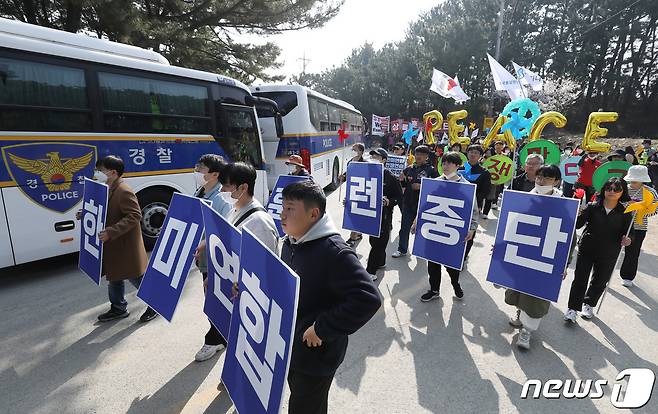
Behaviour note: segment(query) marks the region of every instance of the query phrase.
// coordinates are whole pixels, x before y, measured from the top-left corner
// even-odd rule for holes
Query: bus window
[[[289,113],[298,106],[297,94],[294,92],[287,91],[285,92],[263,92],[253,93],[254,96],[267,98],[276,102],[282,117]],[[259,118],[264,118],[273,117],[274,113],[270,110],[262,110],[257,107],[257,114]]]
[[[88,103],[84,71],[79,69],[5,58],[0,57],[0,124],[3,130],[22,131],[82,131],[91,129],[91,114]]]
[[[337,107],[333,105],[328,105],[329,107],[329,119],[331,127],[331,131],[337,131],[341,128],[341,124],[340,109]]]
[[[102,97],[104,126],[106,130],[120,132],[155,132],[178,133],[207,133],[210,129],[210,121],[208,105],[208,92],[207,87],[171,82],[107,73],[99,73],[99,81]]]
[[[318,131],[330,131],[329,122],[327,104],[320,100],[309,95],[308,97],[310,118],[311,122]]]
[[[260,141],[252,107],[238,107],[222,105],[222,112],[224,113],[226,137],[220,133],[220,145],[232,161],[242,161],[252,164],[255,168],[259,169],[262,163],[262,159],[260,151]]]

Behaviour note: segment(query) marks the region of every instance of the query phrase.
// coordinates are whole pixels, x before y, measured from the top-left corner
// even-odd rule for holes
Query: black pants
[[[481,212],[483,208],[485,203],[486,197],[487,196],[476,196],[476,200],[479,212],[480,210]]]
[[[294,371],[290,371],[288,375],[288,383],[290,390],[289,409],[288,414],[326,414],[328,411],[328,394],[333,380],[333,376],[327,377],[311,376]]]
[[[212,345],[216,346],[221,345],[227,346],[227,342],[211,322],[210,324],[210,328],[205,336],[205,340],[204,345]],[[204,282],[207,279],[208,275],[207,273],[202,273]],[[208,293],[204,289],[204,294]]]
[[[574,189],[574,185],[566,182],[564,182],[563,185],[563,196],[566,198],[573,198]]]
[[[635,230],[632,244],[626,247],[625,248],[625,256],[620,271],[621,279],[632,280],[635,278],[637,272],[639,256],[640,254],[642,245],[646,235],[646,230]]]
[[[441,280],[441,269],[442,265],[436,263],[428,260],[428,269],[430,288],[432,291],[439,292]],[[446,269],[450,277],[453,288],[459,285],[459,281],[460,271],[458,270],[446,267]]]
[[[373,275],[376,274],[377,269],[386,264],[386,248],[390,239],[391,223],[387,222],[383,222],[381,228],[380,237],[369,236],[369,241],[371,248],[368,258],[366,269],[368,273]]]
[[[466,243],[465,255],[464,259],[466,259],[468,256],[474,243],[475,233],[473,237],[473,238]]]
[[[617,254],[603,258],[595,258],[589,253],[578,253],[574,277],[571,287],[568,305],[569,308],[581,312],[583,303],[595,307],[604,291],[607,283],[610,279],[616,263]],[[591,271],[593,270],[591,281],[589,280]]]

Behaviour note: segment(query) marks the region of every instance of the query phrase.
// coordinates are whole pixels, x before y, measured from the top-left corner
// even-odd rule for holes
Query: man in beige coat
[[[140,223],[141,219],[141,210],[136,196],[128,184],[121,178],[124,172],[124,163],[119,157],[110,155],[98,160],[94,177],[97,181],[106,183],[109,187],[109,192],[106,223],[105,229],[99,233],[99,238],[103,243],[103,274],[109,282],[108,293],[111,306],[109,311],[98,316],[98,320],[102,322],[123,318],[129,316],[125,294],[124,280],[128,280],[135,288],[139,288],[144,273],[148,263],[148,259],[143,242]],[[148,307],[139,320],[146,323],[156,317],[157,313],[152,308]]]

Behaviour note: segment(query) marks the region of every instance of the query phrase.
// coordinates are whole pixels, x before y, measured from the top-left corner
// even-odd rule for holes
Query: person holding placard
[[[344,359],[348,343],[348,337],[362,327],[377,311],[381,305],[381,296],[352,248],[348,246],[326,213],[326,198],[322,189],[310,180],[289,184],[283,191],[282,227],[286,234],[280,258],[299,276],[300,285],[297,315],[288,380],[290,389],[289,414],[317,414],[328,413],[328,393],[336,371]]]
[[[103,243],[103,260],[102,273],[108,280],[108,294],[111,306],[109,311],[98,316],[98,321],[103,322],[129,317],[125,295],[125,285],[123,281],[127,280],[138,290],[148,262],[141,232],[141,210],[136,196],[131,188],[122,178],[125,168],[123,160],[117,156],[109,155],[98,160],[96,164],[95,179],[108,185],[109,189],[106,225],[105,229],[99,233],[99,238]],[[155,318],[157,314],[152,308],[148,307],[140,318],[140,322],[147,322]]]
[[[196,183],[199,186],[194,196],[211,202],[211,207],[223,217],[227,217],[231,210],[231,205],[221,196],[221,189],[222,185],[220,180],[227,167],[227,164],[223,157],[215,154],[207,154],[200,157],[195,167],[194,175]],[[195,361],[200,362],[205,361],[211,358],[218,352],[226,348],[226,341],[211,322],[210,327],[205,336],[204,344],[195,356]],[[204,295],[207,291],[207,287],[208,269],[206,251],[206,241],[204,236],[196,250],[195,254],[197,266],[203,277]]]
[[[490,192],[492,184],[491,183],[491,174],[480,165],[480,160],[484,154],[484,149],[479,145],[475,144],[469,146],[467,150],[468,165],[465,165],[460,168],[458,172],[470,182],[476,184],[476,202],[479,215],[484,206],[486,198]],[[474,242],[474,237],[467,242],[465,257],[467,259]]]
[[[457,173],[458,169],[462,164],[461,156],[456,152],[449,152],[443,156],[442,161],[443,174],[437,179],[458,182],[469,182],[465,178]],[[440,298],[439,291],[441,279],[441,265],[428,260],[428,271],[430,288],[426,293],[421,296],[420,300],[426,302]],[[444,266],[450,277],[456,299],[462,299],[464,294],[459,283],[460,270]],[[476,201],[473,205],[473,211],[468,233],[466,237],[465,243],[473,239],[478,226],[478,217],[479,215]],[[414,219],[411,228],[411,233],[415,235],[416,229],[417,219]]]
[[[593,310],[602,295],[611,276],[622,246],[629,246],[632,242],[632,214],[625,214],[625,208],[623,204],[631,201],[626,183],[622,178],[612,177],[605,183],[595,202],[590,203],[580,211],[576,224],[576,228],[586,227],[580,239],[574,279],[571,286],[568,304],[568,309],[564,317],[565,321],[575,323],[578,313],[582,311],[581,317],[588,319],[593,318]],[[631,237],[627,236],[629,229]]]
[[[658,210],[650,214],[644,215],[641,223],[634,222],[634,242],[629,246],[625,247],[624,259],[620,271],[623,286],[630,287],[634,286],[634,281],[637,271],[639,258],[642,245],[647,233],[648,227],[648,217],[658,214]],[[650,192],[654,196],[654,201],[658,201],[658,193],[652,188],[644,184],[652,182],[646,166],[634,165],[628,171],[624,179],[629,185],[629,196],[633,202],[639,202],[643,201],[645,190]]]
[[[386,248],[389,241],[392,224],[392,219],[394,207],[402,202],[402,189],[398,178],[394,176],[389,169],[384,168],[383,175],[383,204],[380,233],[379,237],[370,236],[369,240],[371,248],[368,258],[366,270],[372,277],[373,281],[377,279],[377,270],[386,267]],[[371,160],[380,163],[385,164],[389,154],[382,148],[379,148],[370,152]]]

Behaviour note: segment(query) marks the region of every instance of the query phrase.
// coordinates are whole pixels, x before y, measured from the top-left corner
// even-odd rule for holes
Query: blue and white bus
[[[281,125],[274,102],[252,97],[247,86],[235,80],[211,73],[171,66],[163,56],[149,50],[4,19],[0,19],[0,214],[0,268],[78,251],[79,227],[74,217],[82,196],[84,177],[92,177],[95,163],[99,157],[111,154],[119,155],[126,164],[125,178],[138,196],[143,215],[141,226],[147,247],[152,247],[160,231],[172,194],[176,192],[191,194],[196,190],[192,172],[197,159],[206,152],[220,154],[230,161],[248,161],[258,169],[257,198],[266,200],[268,194],[263,166],[263,148],[255,105],[266,105],[260,112],[271,112]]]
[[[268,173],[268,186],[272,188],[278,176],[289,173],[284,161],[292,154],[300,155],[306,168],[321,187],[336,188],[339,183],[339,177],[351,155],[351,147],[354,142],[361,142],[368,129],[360,111],[348,103],[331,98],[300,85],[261,85],[251,87],[252,95],[275,101],[283,118],[283,128],[286,132],[282,137],[277,134],[275,119],[271,112],[258,111],[259,120],[263,141],[266,166]],[[338,131],[341,127],[350,136],[342,143],[340,142]]]

